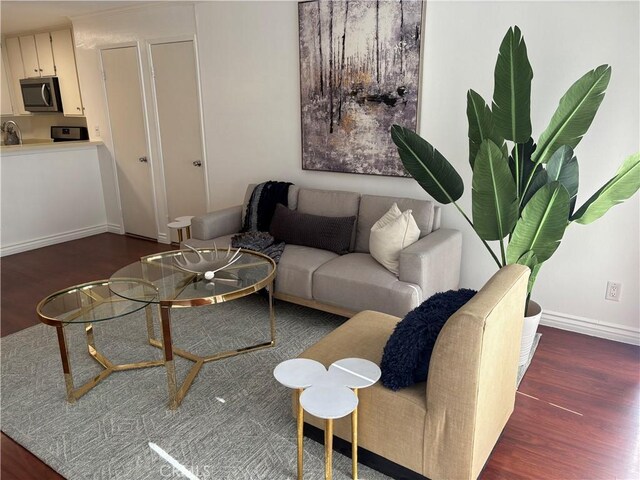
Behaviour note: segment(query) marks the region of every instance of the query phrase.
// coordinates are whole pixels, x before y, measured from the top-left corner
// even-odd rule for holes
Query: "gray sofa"
[[[289,190],[289,208],[308,214],[338,217],[357,216],[349,254],[344,255],[299,245],[287,244],[278,266],[274,296],[279,299],[350,317],[361,310],[373,310],[401,317],[436,292],[458,288],[461,254],[461,232],[440,228],[440,207],[434,206],[432,201],[359,194],[355,192],[310,189],[293,186]],[[420,240],[402,250],[398,277],[382,266],[369,254],[369,237],[371,227],[395,202],[401,210],[411,209],[420,231]],[[184,243],[194,247],[210,247],[214,241],[218,248],[228,246],[232,236],[241,230],[244,213],[254,185],[249,185],[243,204],[192,218],[192,238]]]

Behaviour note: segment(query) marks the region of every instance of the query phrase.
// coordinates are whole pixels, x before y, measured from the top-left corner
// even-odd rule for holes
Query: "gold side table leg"
[[[358,444],[357,446],[358,438],[357,432],[358,428],[358,408],[357,405],[352,414],[351,422],[352,432],[352,439],[352,476],[353,480],[358,480]],[[356,397],[358,397],[358,389],[354,387],[353,391]]]
[[[273,301],[274,281],[271,281],[268,288],[269,304],[270,329],[271,339],[271,345],[275,347],[276,341],[276,336],[275,315]]]
[[[155,341],[155,333],[153,321],[153,314],[151,304],[148,304],[145,308],[146,321],[146,325],[148,338],[150,345],[154,339]]]
[[[325,480],[332,480],[332,461],[333,439],[333,419],[326,419],[325,432]]]
[[[187,239],[190,239],[191,237],[191,231],[190,226],[187,226],[186,229],[186,235]]]
[[[175,366],[173,356],[173,350],[171,334],[170,313],[170,307],[161,305],[160,311],[161,315],[162,333],[162,337],[163,341],[162,345],[164,356],[165,366],[167,374],[169,399],[169,409],[176,409],[178,406]]]
[[[67,395],[67,401],[73,404],[76,400],[74,393],[74,388],[68,349],[67,349],[64,325],[56,326],[56,330],[61,358],[64,376]]]
[[[298,405],[297,416],[297,480],[303,480],[303,437],[304,417],[304,413],[303,408],[300,402],[300,396],[304,390],[302,389],[297,389],[297,401]]]
[[[182,229],[180,228],[177,229],[178,238],[178,242],[181,243],[183,242],[183,236]]]

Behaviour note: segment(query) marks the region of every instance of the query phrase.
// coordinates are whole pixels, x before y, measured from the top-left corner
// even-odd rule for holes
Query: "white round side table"
[[[298,404],[298,408],[296,413],[297,423],[297,466],[298,480],[302,480],[303,476],[303,437],[304,415],[300,397],[304,389],[312,385],[318,377],[326,375],[327,372],[324,365],[314,360],[298,358],[285,361],[277,365],[273,373],[276,380],[286,387],[296,390]]]
[[[357,358],[346,358],[333,363],[327,371],[323,365],[311,359],[292,359],[281,363],[274,369],[274,376],[282,384],[297,391],[298,399],[297,424],[298,458],[298,480],[302,480],[303,472],[302,454],[303,450],[303,442],[304,410],[312,415],[325,420],[325,479],[332,479],[333,420],[352,414],[352,475],[354,480],[358,478],[357,467],[358,390],[375,384],[381,376],[380,368],[369,360]]]
[[[358,389],[368,387],[376,383],[379,379],[381,375],[381,370],[376,364],[368,360],[359,358],[347,358],[334,362],[329,368],[328,375],[332,381],[346,386],[352,389],[355,397],[358,398]],[[352,413],[351,419],[352,449],[352,476],[354,480],[358,478],[358,449],[357,445],[358,417],[358,410],[356,406]]]
[[[346,386],[337,384],[328,383],[320,386],[312,386],[303,391],[299,399],[300,403],[305,411],[316,417],[325,419],[325,480],[332,480],[332,475],[333,427],[333,420],[341,418],[355,411],[358,404],[358,399],[354,392]]]
[[[191,223],[190,219],[188,220],[178,220],[171,222],[167,224],[168,228],[176,230],[178,235],[178,243],[182,243],[184,239],[183,232],[183,228],[186,232],[186,239],[190,238],[191,234],[190,229]]]

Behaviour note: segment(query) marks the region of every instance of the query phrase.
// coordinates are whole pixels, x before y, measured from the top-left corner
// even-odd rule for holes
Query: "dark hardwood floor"
[[[517,395],[516,408],[481,475],[483,480],[504,479],[586,479],[639,479],[640,472],[640,348],[633,346],[540,326],[542,338],[536,354]],[[36,324],[35,307],[38,301],[53,292],[71,285],[109,277],[112,272],[144,255],[169,249],[168,245],[112,234],[104,234],[6,257],[0,259],[1,279],[1,301],[0,334],[4,336]],[[58,479],[63,478],[21,446],[2,433],[1,442],[1,479],[6,480],[31,480]]]

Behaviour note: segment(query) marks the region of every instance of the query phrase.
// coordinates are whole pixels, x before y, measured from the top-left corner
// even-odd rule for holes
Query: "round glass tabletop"
[[[156,288],[150,283],[137,279],[126,279],[99,280],[78,285],[59,291],[48,296],[39,303],[36,310],[42,322],[51,325],[57,326],[70,323],[92,323],[121,317],[142,309],[152,302],[157,302],[158,293]],[[135,302],[128,297],[136,297]]]
[[[273,280],[276,270],[275,262],[267,256],[260,253],[241,249],[220,250],[208,249],[198,249],[197,251],[179,250],[164,252],[144,257],[137,261],[118,270],[112,275],[111,280],[122,278],[135,278],[150,282],[158,289],[158,295],[153,303],[169,302],[174,306],[195,306],[221,302],[244,296],[259,290],[268,285]],[[137,293],[129,289],[116,290],[115,293],[131,300],[137,300]],[[205,273],[216,270],[212,278],[205,278]]]

